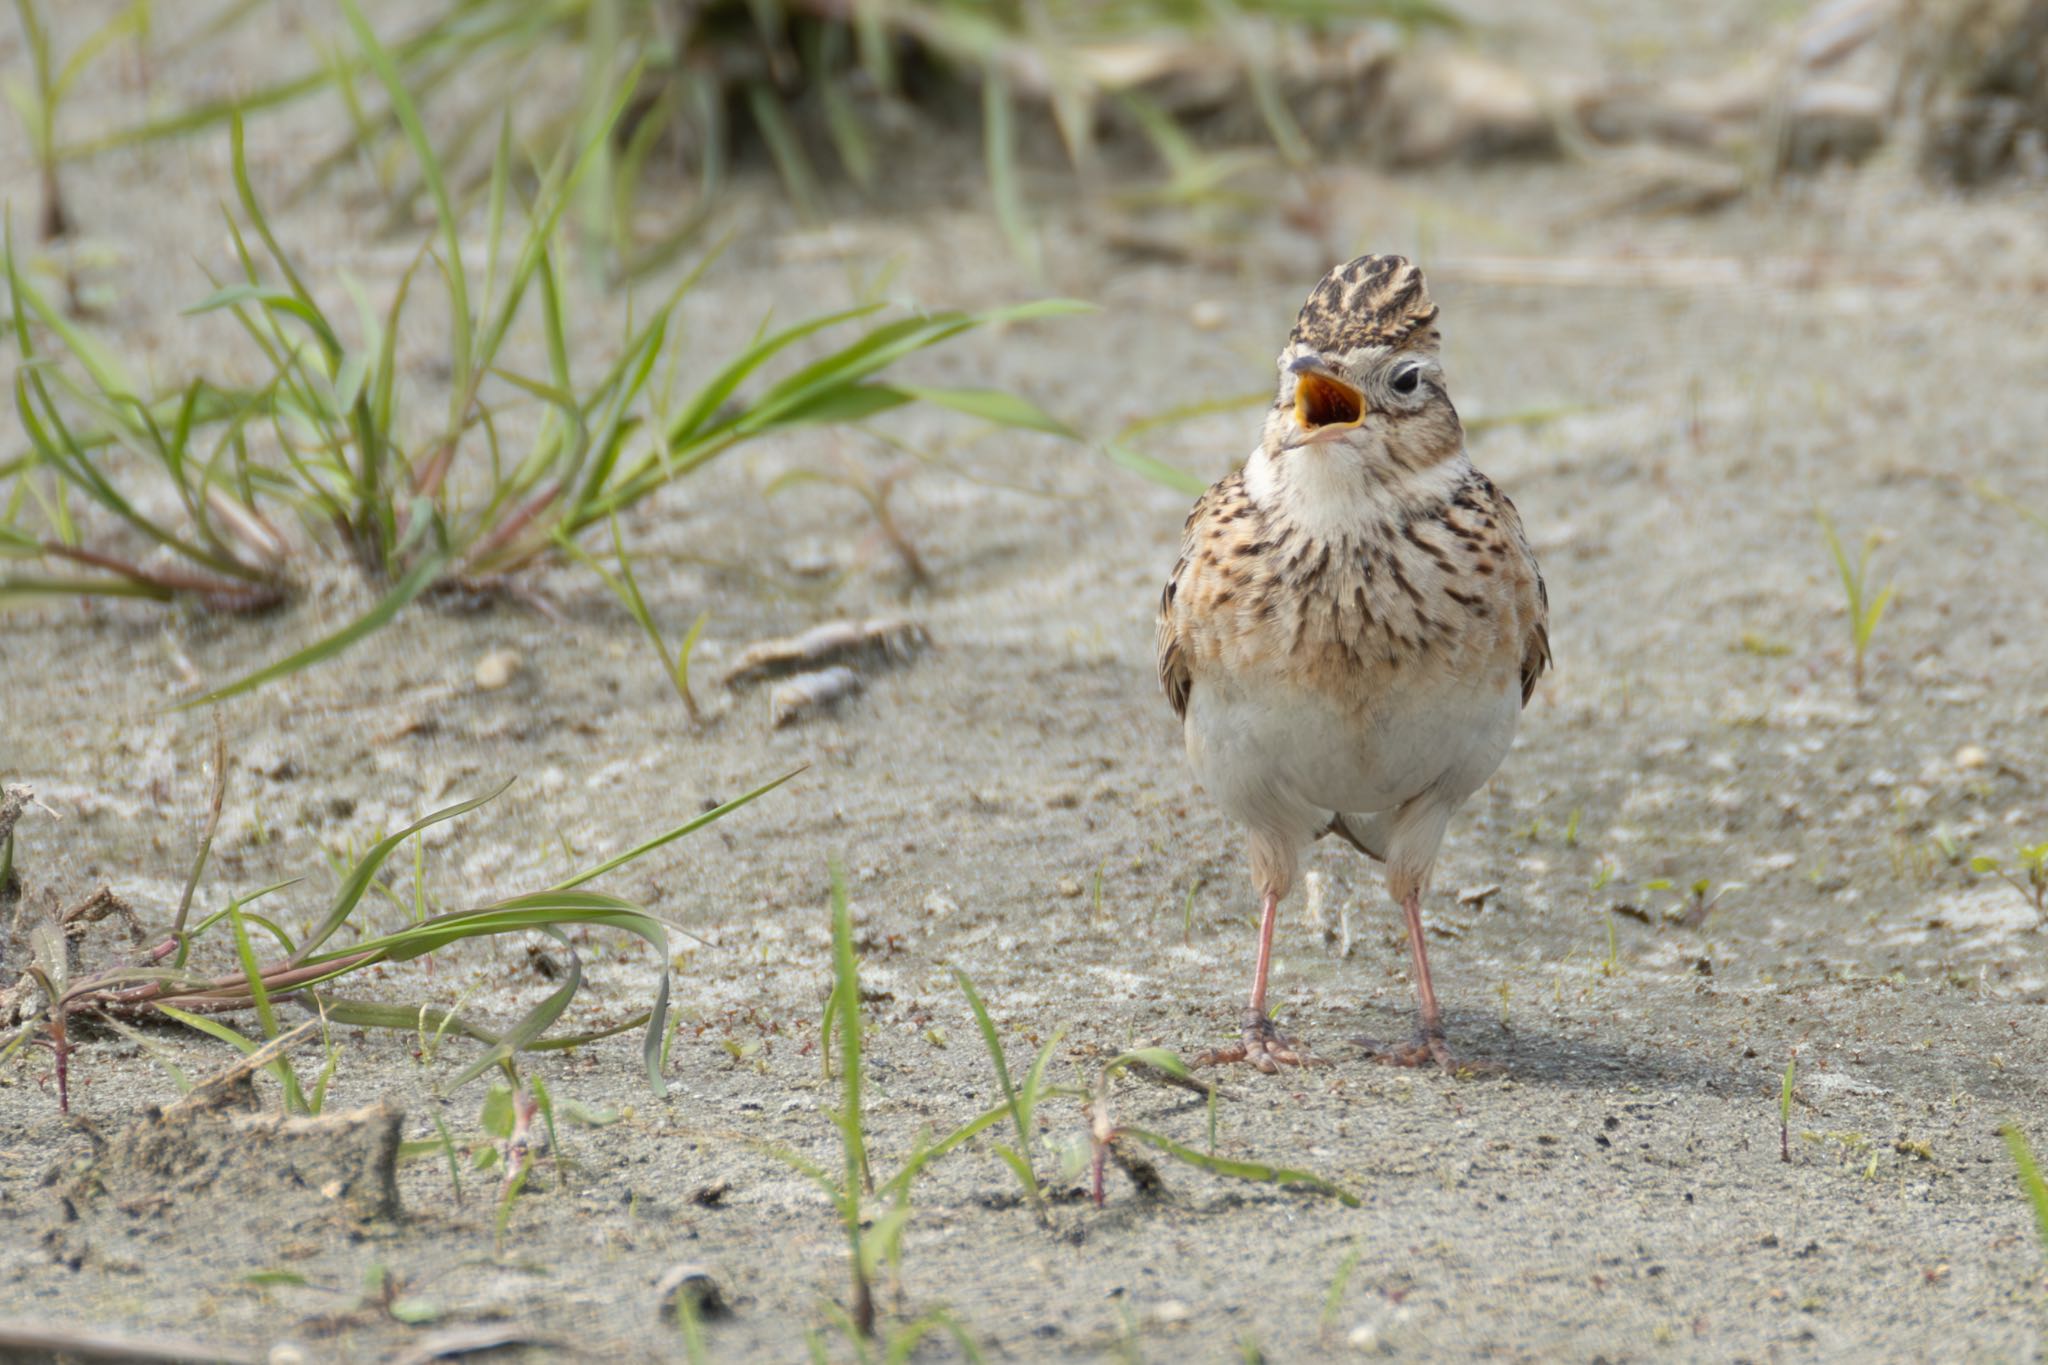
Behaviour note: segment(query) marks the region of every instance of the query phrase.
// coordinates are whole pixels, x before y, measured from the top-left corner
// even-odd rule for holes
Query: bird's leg
[[[1420,906],[1420,889],[1411,889],[1401,902],[1408,934],[1419,1009],[1419,1029],[1405,1046],[1388,1047],[1371,1040],[1359,1040],[1377,1063],[1399,1066],[1418,1066],[1433,1062],[1448,1073],[1470,1070],[1491,1070],[1487,1064],[1462,1061],[1454,1057],[1448,1048],[1428,964]]]
[[[1266,998],[1273,934],[1276,927],[1279,892],[1269,890],[1263,895],[1256,962],[1250,1002],[1246,1012],[1241,1043],[1228,1048],[1206,1051],[1192,1061],[1197,1067],[1244,1061],[1263,1073],[1273,1074],[1283,1066],[1306,1066],[1327,1064],[1316,1056],[1298,1039],[1281,1035],[1266,1011]]]

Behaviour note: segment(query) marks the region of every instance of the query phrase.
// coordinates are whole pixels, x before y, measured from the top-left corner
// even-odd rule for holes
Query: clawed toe
[[[1306,1067],[1329,1065],[1327,1060],[1313,1054],[1300,1039],[1282,1035],[1269,1017],[1262,1012],[1248,1012],[1243,1032],[1243,1041],[1230,1047],[1202,1052],[1193,1061],[1194,1066],[1201,1067],[1242,1062],[1265,1074],[1276,1074],[1283,1067]]]
[[[1369,1060],[1377,1064],[1402,1067],[1418,1067],[1434,1064],[1450,1075],[1496,1072],[1503,1069],[1496,1064],[1462,1059],[1451,1053],[1441,1029],[1422,1029],[1404,1044],[1390,1045],[1371,1039],[1358,1039],[1353,1041],[1367,1052]]]

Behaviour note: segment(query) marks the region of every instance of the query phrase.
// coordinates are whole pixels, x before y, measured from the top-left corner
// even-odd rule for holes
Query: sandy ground
[[[1037,1159],[1057,1192],[1042,1228],[985,1140],[946,1156],[918,1181],[890,1323],[943,1307],[988,1357],[1272,1358],[1358,1350],[1424,1358],[2029,1359],[2044,1351],[2043,1256],[1998,1130],[2012,1120],[2048,1144],[2048,970],[2030,906],[1948,859],[2048,838],[2047,538],[1975,486],[2046,509],[2048,218],[2038,197],[1945,201],[1883,166],[1692,220],[1598,215],[1599,172],[1565,165],[1399,178],[1335,169],[1319,239],[1267,222],[1223,253],[1140,260],[1112,246],[1108,207],[1045,186],[1050,291],[1096,301],[1096,314],[973,337],[916,365],[927,378],[1012,388],[1096,434],[1173,405],[1260,387],[1301,294],[1339,251],[1418,251],[1441,300],[1452,389],[1467,417],[1569,408],[1554,420],[1479,430],[1472,453],[1520,505],[1550,582],[1555,657],[1502,772],[1454,824],[1425,916],[1455,1040],[1502,1071],[1465,1080],[1372,1067],[1344,1040],[1406,1031],[1411,998],[1397,916],[1356,854],[1321,846],[1283,919],[1274,985],[1287,1022],[1337,1061],[1305,1075],[1227,1077],[1217,1152],[1315,1170],[1357,1194],[1358,1206],[1163,1164],[1151,1197],[1114,1172],[1099,1212],[1059,1163],[1085,1126],[1073,1099],[1047,1101]],[[438,1331],[498,1323],[578,1355],[676,1356],[653,1286],[676,1263],[707,1266],[734,1310],[708,1326],[714,1359],[796,1359],[847,1293],[844,1239],[822,1194],[767,1147],[838,1161],[816,1042],[829,971],[827,864],[847,869],[868,990],[869,1136],[880,1172],[999,1097],[953,968],[985,995],[1016,1068],[1059,1029],[1051,1078],[1077,1087],[1138,1040],[1193,1052],[1231,1037],[1250,965],[1252,900],[1236,834],[1193,787],[1152,672],[1152,611],[1187,502],[1079,445],[1013,435],[962,444],[959,423],[912,413],[890,432],[945,459],[905,479],[895,505],[933,580],[913,590],[851,494],[814,485],[763,498],[777,473],[898,458],[857,433],[815,433],[747,449],[641,508],[626,522],[655,610],[674,631],[708,608],[702,677],[755,639],[842,617],[908,615],[936,644],[832,715],[771,731],[760,693],[738,695],[693,734],[628,617],[584,575],[552,571],[535,582],[564,612],[415,610],[342,660],[229,705],[234,781],[202,904],[305,875],[268,904],[287,926],[308,926],[335,884],[329,863],[429,809],[519,778],[504,797],[425,840],[428,890],[446,908],[534,888],[802,764],[786,788],[609,882],[682,926],[668,1100],[650,1097],[629,1038],[529,1062],[558,1098],[621,1112],[611,1127],[563,1129],[568,1183],[521,1197],[499,1242],[489,1175],[452,1183],[437,1158],[402,1166],[403,1222],[369,1229],[195,1202],[68,1226],[45,1176],[176,1091],[169,1070],[129,1041],[94,1037],[74,1062],[76,1126],[60,1117],[39,1052],[0,1071],[0,1317],[189,1336],[256,1354],[287,1341],[311,1359],[401,1356]],[[105,881],[167,920],[200,824],[212,720],[164,705],[330,629],[362,602],[340,574],[307,605],[256,623],[72,603],[10,615],[0,629],[0,776],[38,789],[16,856],[27,885],[71,901]],[[841,303],[882,263],[918,302],[979,307],[1033,294],[978,206],[970,149],[952,149],[914,215],[852,209],[826,234],[787,223],[764,183],[730,206],[737,244],[685,307],[698,374],[757,323]],[[179,316],[221,254],[226,149],[215,139],[85,165],[69,177],[93,281],[137,366],[168,382],[207,362],[204,328]],[[474,1045],[343,1030],[330,1106],[392,1101],[410,1138],[476,1133],[482,1086],[441,1094]],[[355,996],[449,1004],[503,1022],[553,988],[520,942],[351,985]],[[386,290],[415,239],[373,235],[383,207],[350,179],[278,217],[315,262]],[[1899,586],[1857,694],[1819,504],[1855,539],[1879,529],[1875,575]],[[570,1025],[620,1019],[649,997],[650,954],[600,936]],[[1243,455],[1255,418],[1239,410],[1150,437],[1149,450],[1206,477]],[[1118,1116],[1205,1146],[1202,1103],[1126,1080]],[[301,113],[251,128],[259,179],[277,187],[319,120]],[[625,302],[584,287],[579,355],[608,360]],[[1498,257],[1605,262],[1611,283],[1521,283]],[[373,1268],[431,1307],[414,1326],[360,1305]],[[150,1042],[194,1076],[225,1063],[226,1048],[166,1029]],[[1653,879],[1727,889],[1697,928]],[[1798,1054],[1790,1165],[1780,1159],[1779,1076]],[[509,687],[479,690],[477,661],[507,648],[523,661]],[[198,60],[155,74],[169,89],[206,87]],[[25,149],[8,141],[0,173],[25,186]]]

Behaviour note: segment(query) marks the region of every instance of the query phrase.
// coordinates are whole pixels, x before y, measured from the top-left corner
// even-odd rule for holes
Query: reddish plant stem
[[[60,1007],[52,1010],[50,1027],[54,1059],[54,1068],[59,1090],[60,1112],[68,1115],[68,1064],[70,1049],[66,1027],[65,1013]]]
[[[465,559],[465,565],[471,567],[484,562],[526,528],[562,494],[564,484],[558,481],[516,510],[473,547]]]
[[[92,1002],[97,1006],[130,1010],[162,1002],[206,1008],[233,1008],[252,1000],[246,975],[223,976],[196,987],[155,982],[104,993]],[[378,958],[379,952],[372,950],[320,963],[271,970],[258,974],[267,991],[287,991],[336,973],[351,970]],[[67,998],[71,1000],[89,999],[95,994],[90,985]]]
[[[158,589],[167,595],[185,593],[200,596],[213,609],[235,612],[263,610],[281,603],[286,595],[279,586],[253,584],[189,574],[175,570],[149,570],[101,552],[46,540],[40,545],[44,554],[103,569],[134,582]]]

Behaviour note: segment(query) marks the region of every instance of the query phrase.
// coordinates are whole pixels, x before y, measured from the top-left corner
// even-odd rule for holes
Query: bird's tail
[[[1325,833],[1339,836],[1363,853],[1377,861],[1385,861],[1394,811],[1365,814],[1346,814],[1341,812],[1334,815],[1330,825]]]

